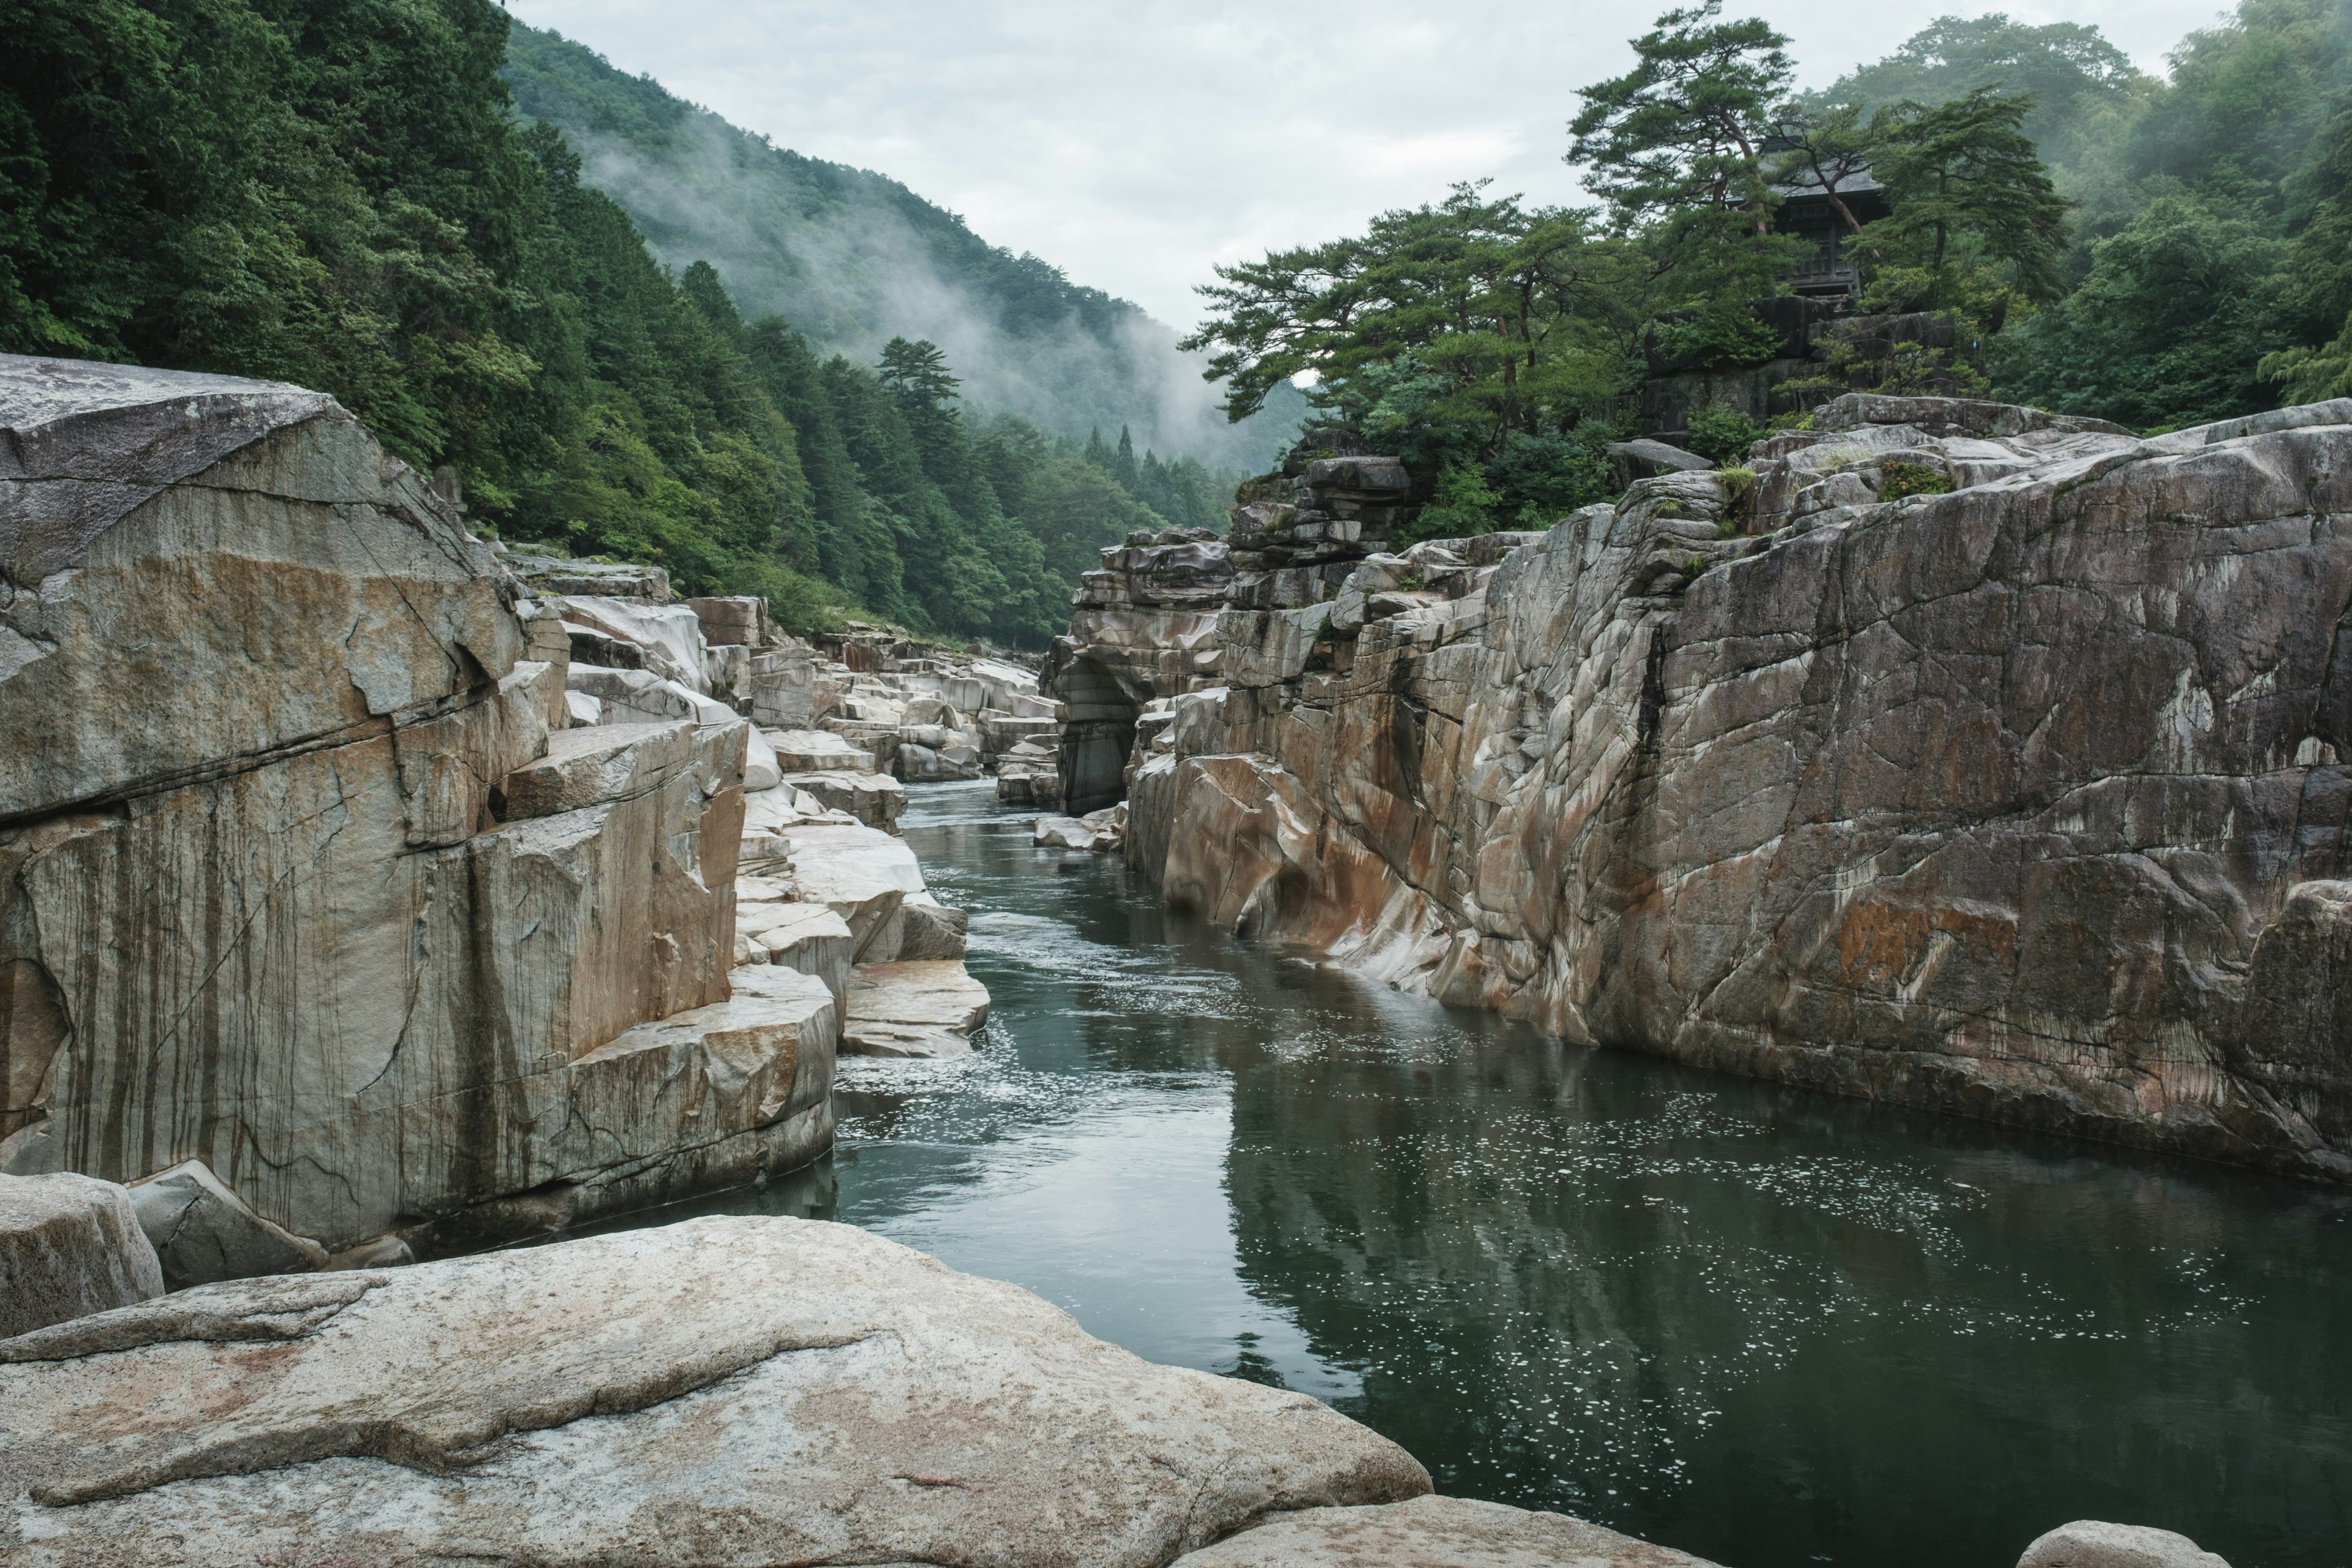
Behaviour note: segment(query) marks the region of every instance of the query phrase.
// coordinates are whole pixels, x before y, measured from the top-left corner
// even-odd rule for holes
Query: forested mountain
[[[1194,346],[1212,350],[1236,413],[1307,371],[1322,415],[1438,477],[1425,531],[1542,524],[1619,482],[1601,448],[1633,427],[1638,389],[1653,371],[1744,373],[1784,352],[1759,300],[1784,291],[1816,242],[1779,232],[1774,216],[1791,195],[1867,172],[1884,212],[1829,200],[1844,255],[1859,265],[1859,316],[1879,322],[1871,344],[1827,331],[1824,364],[1780,384],[1782,400],[1820,399],[1851,387],[2000,396],[2157,431],[2352,390],[2352,0],[2242,0],[2234,15],[2182,40],[2163,79],[2147,76],[2090,26],[2021,24],[2002,14],[1938,19],[1889,57],[1815,92],[1799,92],[1788,40],[1760,18],[1724,20],[1717,0],[1660,16],[1626,75],[1584,87],[1565,153],[1584,174],[1591,205],[1538,208],[1465,183],[1443,202],[1378,215],[1361,233],[1224,268]],[[1766,426],[1728,402],[1689,412],[1693,447],[1733,461]]]
[[[1128,427],[1145,447],[1255,472],[1286,444],[1306,403],[1292,392],[1239,427],[1223,418],[1196,358],[1177,352],[1175,333],[1130,303],[1073,283],[1046,260],[990,246],[960,219],[887,176],[788,152],[675,97],[649,78],[626,75],[582,45],[517,22],[510,35],[506,75],[521,112],[553,123],[583,158],[583,177],[631,213],[658,259],[679,269],[700,258],[717,266],[747,314],[780,313],[823,352],[869,363],[891,336],[927,338],[944,348],[974,406],[1022,416],[1051,433],[1082,438],[1089,429]]]
[[[857,361],[832,354],[773,315],[745,321],[707,263],[674,278],[651,254],[626,212],[581,179],[581,161],[553,127],[516,116],[501,75],[509,22],[491,0],[19,0],[0,59],[0,352],[95,357],[292,381],[332,393],[407,461],[459,479],[475,521],[513,540],[664,563],[683,590],[764,594],[788,627],[864,610],[930,632],[1037,646],[1063,627],[1076,574],[1129,529],[1216,521],[1232,486],[1190,458],[1168,463],[1047,434],[1013,416],[962,414],[955,368],[932,343],[896,336]]]
[[[1957,95],[1985,84],[2032,97],[2025,124],[2071,207],[2066,297],[1995,338],[1990,365],[2007,395],[2147,427],[2193,423],[2342,391],[2352,365],[2352,338],[2345,337],[2352,285],[2352,5],[2344,0],[2242,0],[2232,16],[2181,40],[2162,79],[2140,74],[2092,27],[2019,25],[2003,16],[1937,21],[1887,59],[1843,78],[1820,98],[1868,104]]]

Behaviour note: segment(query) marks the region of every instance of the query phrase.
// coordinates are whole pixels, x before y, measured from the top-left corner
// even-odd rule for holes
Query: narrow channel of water
[[[958,1065],[844,1060],[839,1151],[814,1171],[752,1191],[631,1217],[638,1225],[703,1212],[788,1212],[860,1224],[975,1273],[1020,1282],[1141,1356],[1308,1391],[1404,1444],[1448,1492],[1570,1512],[1743,1568],[2007,1568],[2034,1533],[2075,1517],[2163,1524],[2246,1568],[2337,1568],[2352,1560],[2352,1196],[1711,1076],[1639,1057],[1568,1048],[1480,1014],[1446,1009],[1242,945],[1160,907],[1156,890],[1107,858],[1032,848],[1027,815],[997,808],[986,784],[913,788],[906,831],[941,900],[971,910],[971,969],[995,997],[984,1051]]]

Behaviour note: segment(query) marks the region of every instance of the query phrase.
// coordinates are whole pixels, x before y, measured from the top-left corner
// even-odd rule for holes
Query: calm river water
[[[766,1187],[633,1217],[641,1225],[702,1212],[783,1212],[852,1222],[1038,1293],[1140,1356],[1307,1391],[1405,1445],[1448,1492],[1573,1513],[1739,1567],[2008,1568],[2032,1535],[2075,1517],[2158,1524],[2185,1531],[2239,1568],[2336,1568],[2352,1561],[2352,1197],[1764,1086],[1632,1056],[1568,1048],[1480,1014],[1446,1009],[1244,946],[1160,907],[1155,889],[1106,858],[1032,848],[1026,815],[997,808],[986,784],[914,788],[905,829],[941,900],[971,910],[971,969],[995,997],[984,1050],[965,1064],[843,1062],[840,1149],[820,1168]]]

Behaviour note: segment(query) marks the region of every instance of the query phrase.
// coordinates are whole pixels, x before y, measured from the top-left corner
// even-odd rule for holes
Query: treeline
[[[968,425],[936,349],[898,340],[871,368],[818,355],[782,320],[741,321],[707,265],[673,279],[616,204],[581,183],[579,160],[550,126],[518,122],[500,79],[509,19],[490,0],[19,0],[0,59],[0,352],[102,358],[289,381],[330,391],[412,465],[455,471],[475,520],[510,540],[665,564],[684,591],[760,593],[795,628],[865,611],[928,632],[1035,646],[1062,629],[1076,576],[1125,531],[1215,512],[1231,479],[1149,456],[1124,485],[1119,466],[1011,419]]]
[[[1787,39],[1760,19],[1723,21],[1717,0],[1661,16],[1625,75],[1584,88],[1564,156],[1584,172],[1591,205],[1539,208],[1464,184],[1441,204],[1380,215],[1362,234],[1222,269],[1193,345],[1213,350],[1233,416],[1301,372],[1312,372],[1323,416],[1440,476],[1423,530],[1452,532],[1538,521],[1614,490],[1601,447],[1633,430],[1635,390],[1655,365],[1738,373],[1772,360],[1785,341],[1757,301],[1785,291],[1811,244],[1779,231],[1775,215],[1801,191],[1874,189],[1832,205],[1844,252],[1859,264],[1861,311],[1938,321],[1870,363],[1836,348],[1790,390],[1826,397],[1858,374],[1895,392],[1989,394],[2158,430],[2352,390],[2352,0],[2243,0],[2232,19],[2182,41],[2167,80],[2148,78],[2089,26],[1947,17],[1823,92],[1797,93]],[[1738,454],[1766,426],[1728,405],[1693,414],[1691,444],[1719,458]]]

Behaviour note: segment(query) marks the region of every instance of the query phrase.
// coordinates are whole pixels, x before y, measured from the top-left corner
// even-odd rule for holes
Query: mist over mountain
[[[509,32],[506,77],[521,112],[553,124],[583,159],[583,177],[629,212],[657,258],[677,271],[707,259],[747,317],[779,313],[819,348],[869,364],[891,337],[926,338],[941,346],[969,400],[1073,437],[1131,427],[1137,447],[1250,472],[1265,467],[1294,432],[1306,400],[1291,390],[1239,426],[1224,420],[1217,391],[1201,379],[1202,358],[1177,351],[1177,333],[1131,303],[1070,281],[1047,260],[991,246],[959,218],[885,175],[785,151],[672,95],[649,78],[626,75],[584,46],[516,21]]]

